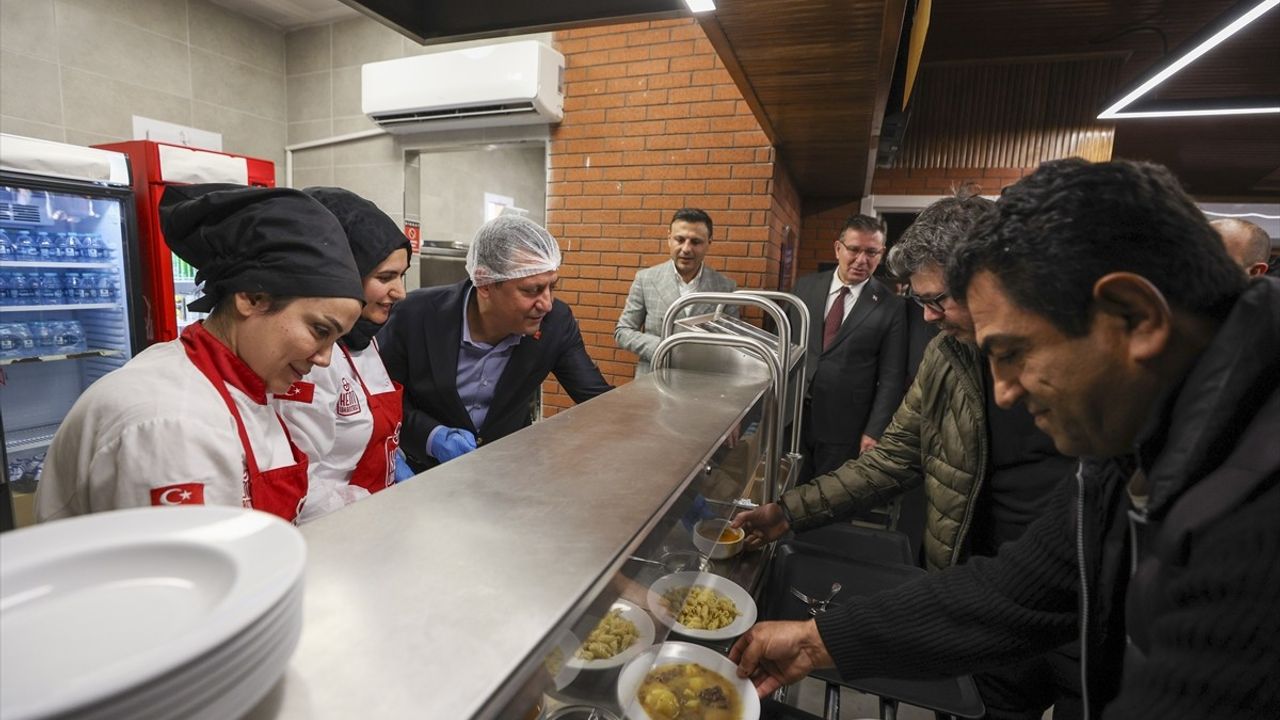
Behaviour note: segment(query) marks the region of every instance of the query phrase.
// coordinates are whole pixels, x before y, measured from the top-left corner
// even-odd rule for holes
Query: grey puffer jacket
[[[875,448],[829,474],[786,492],[780,500],[792,521],[792,529],[799,532],[882,504],[924,482],[929,505],[923,544],[926,567],[932,571],[957,564],[974,515],[974,504],[988,472],[990,453],[985,411],[981,359],[977,349],[948,336],[937,336],[927,347],[914,382]]]

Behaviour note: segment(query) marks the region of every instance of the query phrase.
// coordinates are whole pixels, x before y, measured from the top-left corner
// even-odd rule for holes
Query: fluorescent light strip
[[[1233,218],[1242,218],[1255,217],[1261,219],[1280,220],[1280,215],[1269,215],[1261,213],[1226,213],[1202,210],[1204,214],[1218,217]]]
[[[1133,118],[1188,117],[1238,115],[1280,113],[1280,107],[1255,107],[1253,108],[1230,108],[1187,110],[1167,110],[1129,111],[1117,113],[1110,116],[1105,116],[1100,115],[1098,119]]]
[[[716,10],[715,5],[713,0],[685,0],[685,2],[691,12],[696,13],[710,12]],[[1280,2],[1280,0],[1275,0],[1276,2]]]
[[[1101,113],[1097,119],[1113,119],[1121,117],[1160,117],[1183,116],[1192,111],[1180,111],[1181,115],[1167,114],[1120,113],[1124,108],[1228,38],[1267,12],[1280,4],[1280,0],[1264,0],[1256,6],[1175,61]],[[1272,111],[1269,107],[1230,113],[1215,111],[1201,114],[1248,114]]]

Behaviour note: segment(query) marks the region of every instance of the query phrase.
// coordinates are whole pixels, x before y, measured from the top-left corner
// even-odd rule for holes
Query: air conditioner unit
[[[563,118],[564,57],[552,48],[535,41],[519,41],[402,58],[365,64],[362,68],[362,110],[377,124],[392,133],[402,133],[558,122]]]

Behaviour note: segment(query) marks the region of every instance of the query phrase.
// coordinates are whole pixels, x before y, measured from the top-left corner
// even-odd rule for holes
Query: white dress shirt
[[[845,285],[840,278],[838,267],[833,275],[824,307],[823,318],[828,314],[841,287],[849,287],[849,293],[845,300],[843,308],[842,324],[859,298],[861,292],[865,287],[870,278],[856,285]]]

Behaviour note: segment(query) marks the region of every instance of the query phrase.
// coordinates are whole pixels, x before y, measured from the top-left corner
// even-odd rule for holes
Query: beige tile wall
[[[360,66],[365,63],[477,44],[422,47],[378,23],[362,17],[285,32],[203,0],[0,0],[0,131],[84,145],[131,139],[134,114],[222,133],[224,150],[275,161],[278,184],[285,185],[285,146],[377,128],[360,110]],[[406,136],[387,135],[293,153],[293,186],[338,185],[370,198],[399,223],[404,220],[405,152],[546,139],[546,127],[519,127]],[[550,43],[549,33],[532,37]]]
[[[285,79],[286,49],[285,33],[204,0],[0,0],[0,131],[84,145],[131,139],[134,114],[222,133],[224,151],[265,158],[277,164],[277,181],[282,181],[288,110]]]
[[[290,145],[376,129],[361,110],[361,64],[479,44],[475,42],[423,47],[372,20],[361,17],[288,32],[285,39],[285,66],[287,90],[287,137]],[[293,186],[298,187],[321,184],[340,185],[369,198],[399,223],[405,219],[405,154],[423,150],[524,141],[548,136],[545,128],[516,127],[403,136],[383,135],[335,145],[293,152]],[[532,36],[550,44],[550,34]]]

